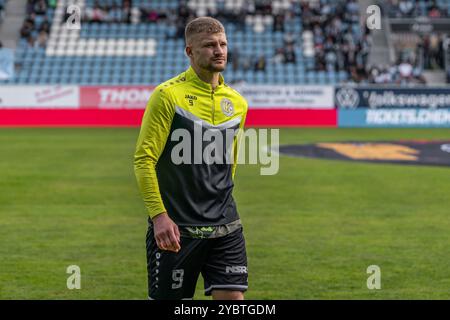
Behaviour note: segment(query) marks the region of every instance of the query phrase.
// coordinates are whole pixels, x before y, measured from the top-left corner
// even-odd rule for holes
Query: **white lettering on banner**
[[[298,86],[282,86],[260,85],[249,85],[243,84],[234,86],[234,88],[242,94],[246,99],[250,108],[281,108],[304,109],[334,109],[334,86],[314,86],[310,85]]]
[[[30,86],[23,85],[21,86],[6,86],[0,87],[0,108],[20,108],[33,109],[54,108],[75,109],[79,108],[79,86]]]
[[[429,108],[450,107],[450,94],[425,94],[423,93],[397,94],[393,91],[383,91],[381,94],[375,91],[371,91],[369,95],[368,102],[370,108],[387,107],[405,108],[418,107]],[[363,96],[367,96],[368,92],[363,92]]]
[[[377,110],[367,110],[366,119],[366,124],[385,125],[389,124],[404,125],[450,125],[450,109],[426,110],[406,109],[408,110],[398,109],[379,109]]]
[[[100,97],[99,107],[108,108],[134,108],[138,107],[141,108],[145,108],[152,91],[151,90],[131,88],[132,89],[111,89],[106,88],[102,89],[97,89]]]
[[[47,89],[42,92],[36,92],[36,101],[39,103],[51,102],[63,97],[71,95],[73,91],[73,88],[68,88],[54,87],[56,88]]]

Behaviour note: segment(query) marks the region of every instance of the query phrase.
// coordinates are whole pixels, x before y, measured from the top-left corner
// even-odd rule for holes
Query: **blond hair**
[[[185,40],[186,44],[190,44],[194,36],[201,33],[206,33],[210,34],[219,33],[225,33],[225,29],[221,22],[215,18],[209,17],[200,17],[195,19],[194,19],[187,24],[185,30]]]

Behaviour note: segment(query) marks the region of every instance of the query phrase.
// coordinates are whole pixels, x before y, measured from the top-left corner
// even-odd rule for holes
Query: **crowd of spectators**
[[[239,63],[233,63],[234,68],[241,68],[245,71],[253,67],[257,70],[264,70],[266,63],[281,64],[296,64],[298,57],[295,49],[302,44],[296,42],[302,35],[298,33],[286,32],[286,23],[301,16],[302,30],[313,32],[315,65],[311,71],[346,71],[350,73],[358,69],[365,69],[370,48],[371,42],[369,29],[360,27],[359,6],[357,0],[341,1],[300,1],[291,2],[289,7],[276,7],[275,2],[262,0],[253,2],[249,1],[246,6],[237,10],[229,11],[223,10],[216,13],[210,12],[208,13],[222,21],[234,23],[238,30],[245,27],[246,15],[272,15],[272,32],[284,32],[284,40],[282,46],[275,48],[273,56],[268,59],[261,57],[256,57],[252,62],[248,57],[242,56],[235,52],[232,57],[235,61],[239,59]],[[178,36],[182,36],[183,19],[180,23]]]
[[[255,72],[266,72],[267,60],[264,55],[255,56],[245,55],[241,55],[237,48],[229,51],[228,56],[228,63],[234,72],[240,70],[244,72],[251,70]]]
[[[21,38],[26,39],[29,46],[32,47],[45,47],[49,36],[50,30],[50,23],[46,15],[49,8],[56,8],[57,0],[28,0],[26,7],[26,17],[20,31]],[[41,16],[40,23],[36,22],[38,16]]]
[[[126,24],[135,23],[157,23],[166,20],[169,16],[178,15],[182,16],[185,5],[180,5],[179,9],[174,12],[168,9],[162,10],[157,10],[150,5],[152,4],[146,4],[139,7],[133,5],[132,0],[124,0],[115,2],[110,5],[102,4],[102,1],[96,1],[92,7],[86,7],[82,15],[82,22],[89,23],[128,23]]]
[[[448,8],[447,8],[450,4],[446,3],[444,6],[440,6],[435,0],[430,1],[418,0],[390,0],[386,2],[389,16],[393,18],[415,18],[421,16],[425,16],[431,18],[444,18],[448,17]],[[420,3],[423,3],[425,7],[424,11]]]
[[[322,2],[301,2],[302,19],[304,30],[308,30],[312,32],[314,47],[314,54],[316,63],[315,70],[320,71],[345,71],[351,74],[365,75],[365,70],[372,41],[369,28],[360,26],[359,6],[356,0],[348,1]]]
[[[86,7],[82,15],[82,22],[87,23],[135,23],[139,22],[139,10],[135,10],[137,9],[132,6],[132,0],[123,0],[119,6],[116,2],[111,5],[100,4],[102,3],[97,0],[92,7]]]
[[[445,64],[444,57],[444,43],[446,36],[443,34],[432,33],[428,34],[422,35],[417,47],[417,50],[423,52],[424,68],[427,69],[443,69]]]
[[[359,6],[357,0],[341,1],[291,1],[287,7],[277,6],[277,2],[265,0],[246,1],[241,7],[224,8],[224,0],[218,1],[217,6],[220,10],[207,10],[204,14],[215,17],[224,23],[231,23],[235,25],[237,31],[245,29],[247,16],[272,16],[272,31],[285,33],[283,46],[276,47],[272,57],[246,57],[236,50],[232,55],[235,61],[234,68],[241,68],[245,71],[251,69],[261,71],[265,69],[267,63],[274,63],[295,64],[298,58],[295,48],[301,44],[295,43],[295,39],[300,38],[302,34],[285,32],[286,23],[297,17],[301,17],[303,30],[309,30],[313,32],[316,63],[314,70],[323,71],[339,71],[344,70],[350,73],[354,69],[363,68],[367,61],[367,57],[370,50],[370,37],[369,30],[361,28],[359,16]],[[133,6],[131,0],[123,0],[121,6],[116,5],[106,6],[96,2],[93,7],[84,9],[83,22],[107,23],[111,22],[134,23],[142,22],[147,23],[156,23],[163,20],[174,26],[172,30],[166,34],[167,39],[183,39],[185,25],[197,16],[197,12],[184,1],[180,1],[177,10],[163,10],[157,11],[146,5],[139,8]]]
[[[367,80],[366,78],[359,82],[365,83],[378,84],[395,84],[399,85],[416,84],[426,84],[426,80],[423,74],[423,70],[418,62],[414,62],[410,59],[403,60],[399,59],[395,64],[380,66],[376,66],[369,68]]]
[[[432,19],[435,18],[449,18],[449,9],[450,3],[446,2],[438,2],[435,0],[430,1],[416,0],[388,0],[387,3],[387,10],[390,17],[395,18],[414,18],[424,16]],[[423,58],[423,69],[429,69],[433,70],[438,69],[444,70],[446,74],[447,82],[450,83],[450,69],[445,70],[445,58],[444,47],[445,35],[434,33],[421,35],[420,40],[417,45],[416,53]],[[420,79],[416,76],[422,68],[416,67],[411,68],[413,69],[412,76],[413,82],[419,81],[419,83],[422,83],[421,79],[423,75]],[[409,66],[405,68],[406,72],[410,70]]]
[[[358,33],[359,39],[354,39],[354,29],[359,31],[359,8],[356,0],[344,1],[318,1],[312,4],[308,1],[291,2],[289,7],[277,7],[276,2],[266,0],[248,1],[238,8],[215,10],[207,10],[205,14],[216,18],[225,23],[232,23],[237,31],[245,29],[248,16],[272,16],[272,31],[285,33],[284,41],[283,45],[275,49],[272,57],[249,57],[242,54],[237,50],[230,52],[230,61],[234,60],[233,69],[253,70],[264,71],[267,63],[277,63],[293,64],[297,63],[296,47],[301,44],[295,43],[295,38],[300,38],[302,34],[286,33],[285,32],[285,23],[299,16],[304,20],[303,27],[315,31],[316,46],[318,62],[315,70],[345,70],[358,61],[365,63],[370,46],[370,40],[368,34]],[[176,12],[157,12],[148,8],[141,8],[136,14],[136,19],[142,22],[157,22],[164,18],[175,27],[166,35],[168,39],[183,39],[185,24],[197,16],[197,12],[188,6],[186,2],[181,1]],[[223,6],[223,1],[218,1],[218,7]],[[336,42],[334,46],[327,45],[331,42]],[[328,44],[323,42],[328,39]],[[353,28],[355,24],[358,28]]]

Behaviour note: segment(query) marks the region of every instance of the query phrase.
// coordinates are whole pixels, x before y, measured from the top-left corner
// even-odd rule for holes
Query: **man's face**
[[[225,33],[217,33],[211,34],[205,33],[201,33],[194,36],[190,45],[188,45],[186,50],[191,59],[192,63],[205,70],[212,72],[220,72],[225,69],[227,61],[227,41]]]

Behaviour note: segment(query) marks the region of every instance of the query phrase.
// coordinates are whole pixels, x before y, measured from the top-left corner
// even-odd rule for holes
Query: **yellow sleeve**
[[[241,121],[239,126],[239,130],[237,136],[235,137],[234,160],[232,170],[232,178],[234,181],[234,178],[238,161],[238,157],[240,146],[242,139],[241,139],[244,133],[244,129],[246,117],[247,116],[248,106],[246,105],[243,113]]]
[[[143,117],[134,157],[134,170],[140,191],[149,215],[152,218],[161,213],[166,212],[161,196],[155,168],[159,158],[163,151],[170,131],[175,109],[173,103],[171,103],[166,93],[157,87],[152,94],[149,100]]]

